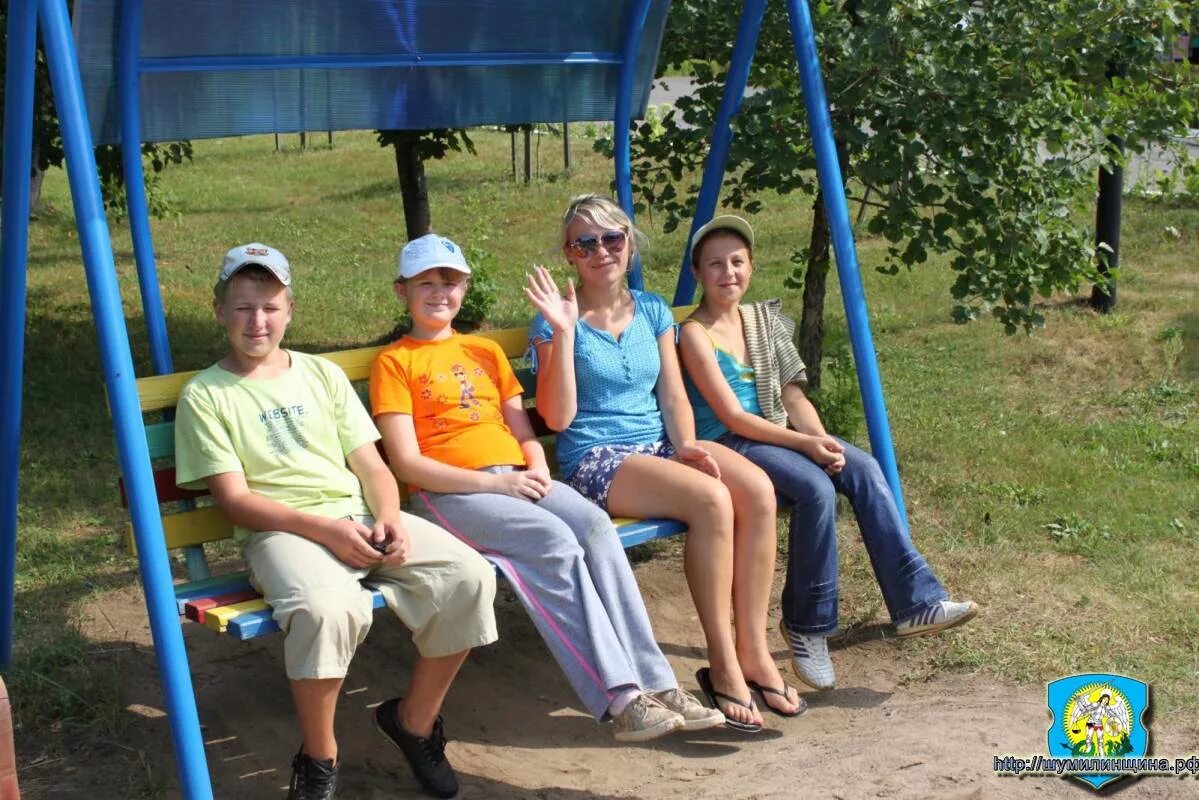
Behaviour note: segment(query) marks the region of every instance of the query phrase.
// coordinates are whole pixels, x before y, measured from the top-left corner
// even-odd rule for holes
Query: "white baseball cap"
[[[399,270],[396,274],[396,279],[415,277],[425,270],[432,270],[441,265],[470,275],[470,267],[466,265],[466,258],[461,248],[445,237],[437,234],[424,234],[409,242],[399,252]]]
[[[696,247],[706,235],[719,230],[729,230],[738,234],[747,242],[751,249],[754,245],[754,234],[752,228],[746,220],[738,216],[732,215],[718,215],[699,228],[691,238],[690,251],[693,264]]]
[[[471,271],[460,248],[449,239],[436,234],[427,234],[410,241],[402,249],[399,254],[397,280],[411,278],[429,269],[445,267],[470,275]]]
[[[269,270],[280,282],[283,286],[290,286],[291,278],[289,262],[283,254],[275,249],[260,243],[251,243],[234,247],[226,253],[217,283],[224,283],[245,266],[258,265]]]

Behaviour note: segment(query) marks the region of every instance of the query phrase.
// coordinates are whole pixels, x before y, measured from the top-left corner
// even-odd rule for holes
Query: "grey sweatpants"
[[[418,491],[410,497],[410,511],[441,526],[481,553],[505,575],[581,701],[596,720],[602,720],[615,690],[632,686],[648,691],[660,691],[678,686],[672,670],[657,644],[635,578],[617,534],[607,514],[565,484],[555,481],[550,492],[537,503],[495,493],[445,494]]]

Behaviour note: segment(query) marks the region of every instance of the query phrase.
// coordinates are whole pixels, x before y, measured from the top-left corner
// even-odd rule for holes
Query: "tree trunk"
[[[799,352],[805,364],[809,391],[816,391],[820,388],[824,331],[823,316],[830,256],[831,236],[823,192],[818,190],[814,206],[814,214],[810,238],[808,263],[804,278],[803,308],[799,334]],[[842,192],[849,179],[847,142],[842,138],[835,138],[835,147],[842,177]],[[864,24],[859,12],[862,0],[846,0],[843,10],[848,14],[852,26],[856,28]],[[833,130],[851,130],[856,121],[850,116],[833,117]]]
[[[818,191],[814,205],[814,213],[810,238],[808,262],[804,277],[803,308],[799,329],[799,351],[807,369],[808,389],[814,391],[820,388],[824,330],[823,313],[831,251],[831,235],[822,191]],[[835,142],[843,183],[848,180],[848,155],[846,142],[838,137]],[[835,128],[844,129],[854,121],[842,119],[835,121]]]
[[[31,160],[31,170],[29,190],[29,208],[31,216],[36,212],[40,203],[40,197],[45,174],[44,170],[39,167],[39,142],[36,131],[32,145]],[[0,200],[2,200],[2,189],[0,189]],[[38,122],[35,116],[35,129]]]
[[[395,156],[398,178],[400,184],[407,236],[410,241],[431,232],[431,221],[424,166],[416,148],[417,139],[405,137],[394,142]]]
[[[29,210],[31,218],[40,206],[45,170],[41,165],[42,154],[41,149],[43,141],[50,141],[42,127],[50,124],[48,117],[56,112],[46,95],[49,89],[48,81],[41,80],[39,76],[35,76],[34,99],[33,139],[31,145],[31,164]]]
[[[1099,171],[1096,216],[1096,257],[1102,282],[1093,286],[1090,301],[1091,308],[1105,314],[1113,312],[1117,301],[1117,287],[1114,273],[1118,270],[1122,208],[1123,167],[1116,163],[1109,169],[1101,166]],[[1106,77],[1109,82],[1117,78],[1125,78],[1128,74],[1127,64],[1112,60],[1107,63]],[[1123,137],[1109,134],[1108,141],[1111,148],[1120,154],[1124,154],[1125,144]]]
[[[31,214],[35,213],[40,206],[40,197],[45,174],[43,170],[38,169],[35,164],[32,171],[30,186],[30,197],[29,206]]]
[[[808,387],[811,391],[819,390],[820,385],[824,330],[823,315],[828,271],[830,263],[830,246],[831,240],[823,198],[823,193],[818,191],[815,201],[809,248],[809,258],[804,277],[803,306],[799,335],[799,352],[807,369]]]

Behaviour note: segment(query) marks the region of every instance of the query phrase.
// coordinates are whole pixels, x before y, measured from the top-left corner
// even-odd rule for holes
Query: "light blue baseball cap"
[[[256,242],[231,248],[224,257],[217,283],[224,283],[245,266],[258,265],[270,270],[285,288],[291,284],[290,264],[281,252],[269,246]]]
[[[449,268],[469,275],[472,271],[467,264],[461,248],[447,238],[436,234],[428,234],[409,241],[399,253],[397,280],[411,278],[427,270],[442,267]]]

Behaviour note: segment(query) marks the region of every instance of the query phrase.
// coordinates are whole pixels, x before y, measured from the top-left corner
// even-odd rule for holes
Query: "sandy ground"
[[[769,730],[753,737],[725,730],[676,736],[643,746],[617,746],[608,730],[584,715],[514,596],[502,589],[497,604],[502,642],[471,654],[444,707],[450,756],[460,775],[463,798],[602,800],[610,798],[1035,798],[1096,796],[1087,789],[1061,778],[999,778],[991,770],[995,754],[1044,754],[1048,716],[1044,686],[1007,686],[984,674],[941,674],[927,682],[912,681],[921,672],[915,658],[883,640],[866,641],[834,651],[840,688],[824,693],[806,692],[810,712],[793,720],[767,715]],[[281,637],[237,644],[188,624],[185,629],[215,795],[219,798],[285,798],[290,761],[298,742],[282,666]],[[341,799],[421,797],[402,759],[372,728],[370,708],[404,688],[414,653],[407,634],[394,618],[378,613],[372,633],[354,661],[340,706],[337,728],[343,758]],[[130,589],[89,611],[88,631],[101,640],[133,643],[122,669],[124,692],[136,721],[122,751],[143,751],[155,776],[173,777],[168,734],[140,594]],[[695,688],[694,671],[703,664],[700,633],[676,557],[666,556],[636,567],[658,638],[685,686]],[[118,798],[140,793],[140,777],[110,758],[99,763],[67,758],[25,769],[22,779],[26,798]],[[1199,780],[1147,779],[1122,781],[1119,798],[1199,797]],[[1153,752],[1172,756],[1199,751],[1197,729],[1181,730],[1158,717],[1153,728]],[[781,662],[784,648],[776,631],[771,638]],[[972,625],[987,625],[985,611]]]

